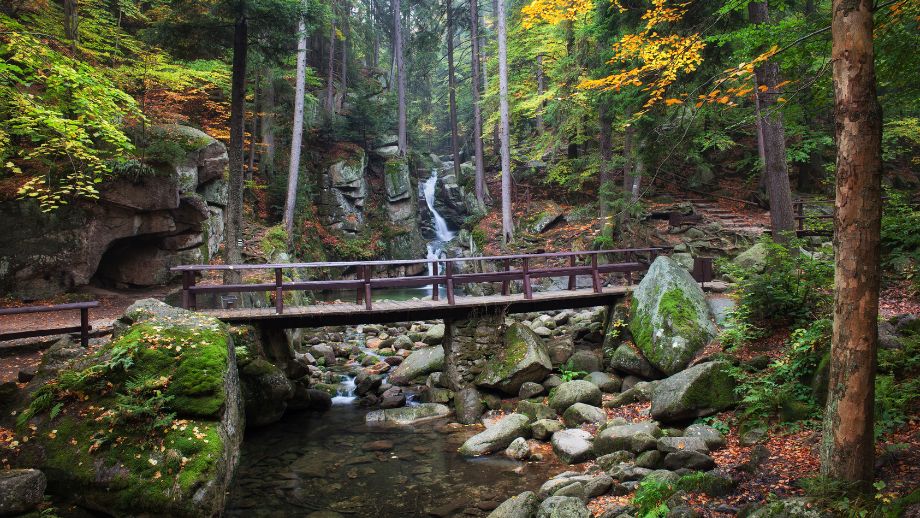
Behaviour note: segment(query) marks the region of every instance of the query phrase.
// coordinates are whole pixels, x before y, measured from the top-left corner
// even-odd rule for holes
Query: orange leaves
[[[542,22],[554,25],[567,20],[572,20],[588,12],[593,8],[593,4],[592,0],[532,0],[531,3],[522,8],[523,19],[522,24],[526,30]]]

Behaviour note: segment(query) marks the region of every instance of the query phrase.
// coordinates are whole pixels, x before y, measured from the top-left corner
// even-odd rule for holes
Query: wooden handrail
[[[84,348],[88,346],[89,333],[92,329],[89,323],[89,309],[100,306],[98,301],[90,301],[86,302],[70,303],[45,306],[26,306],[0,309],[0,316],[52,312],[74,310],[80,310],[80,325],[54,328],[48,328],[26,331],[0,333],[0,341],[34,337],[47,336],[79,332],[81,336],[81,344]]]
[[[532,279],[546,277],[568,277],[568,289],[574,290],[577,275],[591,275],[593,292],[598,293],[602,291],[600,275],[615,272],[625,273],[628,283],[632,283],[632,273],[645,270],[657,255],[669,251],[671,247],[639,248],[498,256],[381,261],[235,265],[184,265],[173,267],[172,271],[181,273],[183,278],[182,306],[191,309],[197,308],[196,295],[202,293],[274,292],[276,314],[284,313],[283,295],[285,291],[319,291],[341,289],[355,289],[357,304],[363,300],[366,310],[372,310],[372,288],[432,286],[432,300],[439,300],[439,285],[445,285],[448,305],[455,305],[455,284],[464,284],[502,282],[502,295],[510,295],[510,281],[522,280],[523,296],[528,300],[533,298]],[[239,270],[270,270],[274,273],[273,282],[262,282],[250,284],[196,285],[195,272]],[[356,279],[284,281],[283,269],[329,268],[330,267],[356,268]],[[418,265],[430,265],[435,275],[373,278],[374,266]],[[456,274],[454,264],[461,261],[502,261],[502,269],[492,272]],[[567,259],[565,266],[543,265],[534,269],[531,261]],[[626,255],[622,262],[600,264],[599,257],[614,254]],[[637,259],[637,254],[647,253],[650,259],[645,263]],[[590,260],[586,264],[577,264],[579,255]],[[522,262],[519,269],[510,267],[515,260]]]

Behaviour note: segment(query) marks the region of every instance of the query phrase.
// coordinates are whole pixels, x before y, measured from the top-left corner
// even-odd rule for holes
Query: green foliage
[[[564,383],[565,382],[580,379],[589,373],[582,371],[574,370],[574,368],[572,360],[570,360],[560,367],[560,376]]]
[[[907,276],[913,284],[920,286],[920,282],[916,275],[916,269],[920,264],[920,235],[917,231],[920,226],[920,210],[910,206],[907,193],[890,189],[885,192],[888,199],[885,203],[882,218],[881,237],[882,265],[885,271],[896,276]]]
[[[262,251],[266,258],[271,259],[281,252],[287,252],[288,235],[283,226],[279,225],[268,229],[262,239],[261,244]]]
[[[897,518],[903,515],[905,508],[920,501],[920,491],[916,490],[898,499],[896,493],[887,490],[885,482],[880,480],[873,483],[870,489],[866,489],[863,485],[824,477],[815,477],[801,480],[797,483],[804,488],[806,495],[816,500],[816,506],[823,509],[830,515],[845,518]]]
[[[645,480],[641,482],[633,497],[632,503],[637,509],[636,516],[643,518],[662,518],[668,515],[670,511],[667,502],[676,491],[676,487],[672,484],[652,479],[654,480]]]
[[[920,400],[920,333],[908,332],[901,339],[902,348],[892,349],[878,349],[878,372],[875,382],[875,436],[878,438],[897,429],[906,423],[916,410],[916,406]]]

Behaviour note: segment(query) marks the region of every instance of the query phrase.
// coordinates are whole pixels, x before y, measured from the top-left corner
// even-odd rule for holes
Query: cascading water
[[[423,185],[423,192],[425,200],[432,217],[432,221],[435,233],[435,239],[431,241],[427,244],[427,257],[429,260],[442,258],[444,245],[455,237],[455,233],[448,228],[446,220],[442,217],[435,207],[435,192],[438,180],[438,168],[434,168],[431,175]],[[430,276],[440,272],[434,272],[433,263],[429,263],[428,267]]]
[[[355,393],[356,385],[354,376],[346,375],[341,376],[341,377],[337,393],[332,399],[332,405],[350,405],[356,398]]]

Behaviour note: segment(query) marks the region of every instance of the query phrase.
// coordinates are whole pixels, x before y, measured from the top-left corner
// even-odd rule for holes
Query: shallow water
[[[455,450],[475,429],[447,434],[442,428],[444,420],[399,428],[365,425],[366,410],[343,404],[324,414],[293,414],[276,424],[247,433],[235,483],[228,500],[227,516],[306,516],[319,511],[334,511],[346,516],[393,518],[401,517],[486,515],[490,509],[506,498],[526,490],[535,490],[554,473],[562,470],[555,462],[523,463],[510,460],[501,455],[469,460],[458,455]]]

